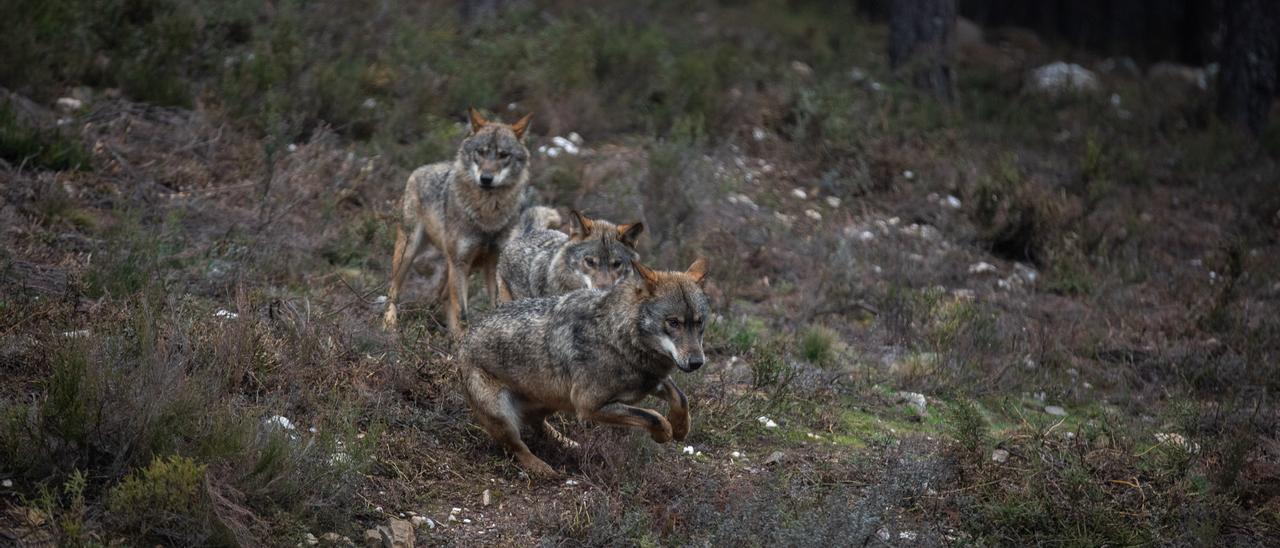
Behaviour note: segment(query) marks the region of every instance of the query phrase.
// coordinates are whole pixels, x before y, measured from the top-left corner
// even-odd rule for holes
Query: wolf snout
[[[704,356],[692,356],[688,359],[687,366],[689,371],[694,371],[700,368],[704,363]]]
[[[494,179],[494,175],[484,174],[480,178],[480,182],[481,186],[488,187],[493,185]]]

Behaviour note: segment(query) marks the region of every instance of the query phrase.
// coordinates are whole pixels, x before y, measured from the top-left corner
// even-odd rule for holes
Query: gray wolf
[[[688,399],[670,377],[673,369],[692,373],[705,363],[702,340],[710,309],[703,289],[707,261],[698,258],[686,272],[658,272],[633,262],[636,275],[607,289],[581,289],[556,297],[525,299],[505,303],[469,328],[458,353],[463,392],[476,419],[494,439],[511,451],[521,467],[532,475],[555,476],[555,470],[531,453],[519,435],[522,424],[569,447],[575,444],[548,424],[545,418],[556,412],[572,413],[584,420],[645,429],[656,443],[685,439],[690,427]],[[651,395],[669,402],[670,417],[633,405]]]
[[[543,219],[531,219],[529,226],[522,226],[504,246],[498,262],[499,291],[502,302],[518,299],[551,296],[582,288],[608,288],[632,273],[632,263],[639,258],[634,246],[645,228],[642,223],[616,225],[600,219],[592,219],[574,209],[570,215],[571,227],[569,236],[557,230],[539,228],[532,223]]]
[[[449,329],[457,337],[467,313],[467,278],[473,268],[484,270],[487,291],[492,303],[497,299],[496,265],[500,247],[508,237],[527,200],[530,155],[523,141],[531,119],[531,113],[510,125],[489,121],[473,108],[469,110],[470,133],[462,142],[453,161],[422,166],[413,172],[406,182],[393,256],[384,326],[393,330],[397,323],[397,303],[403,282],[415,259],[426,247],[427,240],[443,256],[446,270],[443,292],[447,300],[446,316]]]

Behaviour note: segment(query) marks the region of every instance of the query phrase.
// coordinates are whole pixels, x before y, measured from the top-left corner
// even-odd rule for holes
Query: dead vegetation
[[[1276,395],[1280,349],[1277,224],[1275,147],[1245,145],[1207,116],[1203,93],[1166,93],[1145,79],[1107,77],[1122,106],[1105,97],[1034,97],[1020,90],[1019,70],[1051,60],[1047,51],[1000,44],[1000,59],[971,58],[957,74],[957,106],[946,110],[891,79],[879,53],[885,30],[855,17],[772,3],[706,7],[693,19],[657,7],[617,24],[612,2],[588,12],[533,5],[502,16],[512,31],[488,41],[429,7],[400,5],[357,15],[363,32],[344,41],[336,4],[284,5],[269,14],[241,5],[111,4],[127,40],[76,15],[80,2],[45,2],[49,23],[22,29],[40,38],[79,28],[107,59],[101,67],[80,51],[4,58],[0,72],[11,89],[0,125],[0,480],[0,539],[21,543],[297,544],[331,531],[351,538],[401,512],[427,516],[417,538],[423,544],[588,545],[749,544],[1264,544],[1280,532]],[[640,252],[664,265],[710,256],[716,319],[707,334],[708,368],[681,381],[694,405],[687,449],[565,419],[559,427],[585,445],[580,454],[542,450],[574,483],[532,484],[474,427],[456,390],[450,343],[416,277],[398,337],[377,329],[391,242],[388,219],[408,168],[452,154],[464,106],[472,102],[500,113],[512,101],[538,110],[531,150],[576,130],[585,138],[579,154],[537,154],[535,185],[546,203],[649,226]],[[84,108],[55,114],[55,97],[82,95]]]

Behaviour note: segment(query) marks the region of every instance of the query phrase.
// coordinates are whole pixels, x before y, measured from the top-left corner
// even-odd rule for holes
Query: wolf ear
[[[695,282],[701,285],[705,279],[707,271],[707,260],[704,258],[697,258],[685,273],[692,277]]]
[[[645,266],[638,261],[633,261],[632,264],[634,270],[643,282],[643,286],[642,290],[651,293],[655,291],[659,282],[659,274]]]
[[[473,107],[469,107],[468,110],[470,130],[473,135],[490,122],[477,110]]]
[[[528,113],[510,126],[512,130],[517,138],[523,140],[525,134],[531,121],[532,113]]]
[[[624,245],[634,249],[637,241],[643,232],[645,226],[640,222],[630,224],[625,224],[617,226],[618,238]]]
[[[581,239],[587,236],[592,230],[594,222],[585,215],[576,209],[571,210],[571,221],[570,225],[571,229],[570,238]]]

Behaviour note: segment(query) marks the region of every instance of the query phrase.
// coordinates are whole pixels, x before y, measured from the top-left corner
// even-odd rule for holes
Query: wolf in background
[[[384,326],[393,330],[397,323],[397,306],[401,288],[415,258],[424,251],[426,240],[443,254],[446,271],[444,293],[447,298],[446,318],[449,329],[457,337],[467,313],[467,277],[474,267],[484,271],[489,298],[496,303],[497,293],[496,269],[500,246],[505,242],[527,199],[530,154],[523,141],[532,115],[527,115],[510,125],[489,121],[473,108],[469,110],[470,134],[462,141],[454,161],[421,166],[408,177],[402,201],[402,217],[398,226],[388,293],[388,306],[384,316]]]
[[[524,223],[504,246],[498,264],[500,300],[504,302],[516,299],[551,296],[582,288],[596,288],[605,289],[626,278],[632,271],[632,263],[637,260],[636,241],[645,229],[642,223],[617,225],[600,219],[592,219],[573,209],[569,236],[557,230],[541,228],[532,223]]]

